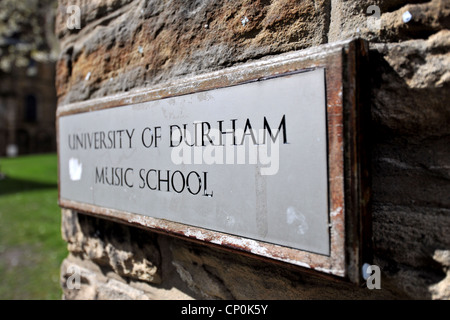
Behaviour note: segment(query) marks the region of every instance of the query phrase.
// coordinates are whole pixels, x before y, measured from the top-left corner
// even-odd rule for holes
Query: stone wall
[[[59,0],[56,29],[61,45],[61,53],[57,65],[58,106],[150,86],[183,77],[217,70],[267,56],[359,36],[370,41],[371,133],[367,146],[371,152],[373,237],[374,263],[380,266],[382,275],[381,290],[373,290],[333,280],[236,254],[63,209],[62,214],[62,232],[70,252],[61,267],[61,281],[65,299],[362,299],[450,299],[450,291],[450,125],[450,54],[450,2],[435,0],[430,1],[382,0],[360,1],[327,0],[193,1],[95,0]],[[81,8],[81,29],[68,30],[66,26],[66,6],[77,3]],[[74,266],[81,271],[81,289],[71,289],[66,286]]]

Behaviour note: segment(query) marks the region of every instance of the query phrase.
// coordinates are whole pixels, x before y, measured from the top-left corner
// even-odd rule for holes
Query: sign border
[[[362,264],[371,261],[370,180],[367,148],[364,144],[364,138],[367,134],[370,114],[367,83],[364,78],[368,57],[368,43],[361,39],[352,39],[267,58],[214,72],[189,77],[147,88],[96,99],[58,106],[56,119],[58,158],[60,150],[59,119],[64,116],[134,104],[243,84],[319,68],[325,68],[328,148],[328,182],[330,245],[330,255],[323,255],[243,237],[191,226],[180,223],[78,202],[61,198],[59,178],[58,179],[58,202],[61,207],[104,218],[153,231],[247,254],[267,260],[300,267],[301,269],[346,280],[358,284],[362,282]],[[61,165],[57,171],[59,177]]]

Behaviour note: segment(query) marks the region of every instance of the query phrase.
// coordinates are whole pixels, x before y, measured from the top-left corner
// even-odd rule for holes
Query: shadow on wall
[[[44,189],[57,189],[58,185],[55,183],[46,183],[29,180],[23,179],[12,178],[5,175],[2,177],[0,177],[0,195],[12,194],[26,191]]]
[[[448,147],[450,143],[450,110],[446,101],[450,101],[450,82],[443,80],[446,71],[441,65],[444,55],[438,39],[446,34],[437,34],[432,40],[416,40],[406,43],[373,45],[371,52],[372,95],[372,133],[371,137],[372,161],[373,238],[375,258],[388,280],[396,289],[407,293],[411,298],[443,298],[445,287],[449,286],[450,277],[445,278],[449,268],[449,259],[443,259],[450,246],[449,228],[450,224],[450,151]]]

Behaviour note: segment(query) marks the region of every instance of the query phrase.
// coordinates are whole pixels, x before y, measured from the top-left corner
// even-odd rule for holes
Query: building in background
[[[21,1],[4,0],[0,2],[0,156],[14,156],[20,154],[51,152],[56,150],[55,115],[56,106],[55,75],[55,62],[57,58],[58,47],[54,32],[54,18],[56,2],[52,0],[40,1],[35,0]]]

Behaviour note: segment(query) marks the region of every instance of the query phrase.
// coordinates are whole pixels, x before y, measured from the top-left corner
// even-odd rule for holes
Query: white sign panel
[[[330,255],[326,97],[324,68],[281,76],[259,81],[157,100],[94,111],[67,115],[59,117],[60,198],[77,202],[166,220],[324,255]]]

